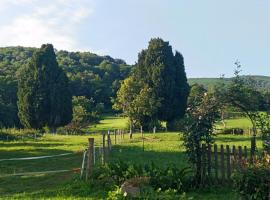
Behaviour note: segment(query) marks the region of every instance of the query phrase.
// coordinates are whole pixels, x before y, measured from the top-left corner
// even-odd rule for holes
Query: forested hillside
[[[222,78],[224,79],[218,78],[189,78],[188,81],[190,85],[192,85],[196,83],[202,85],[207,88],[211,87],[219,83],[223,83],[228,84],[231,80],[231,78]],[[270,77],[268,76],[261,76],[249,75],[244,77],[248,78],[246,79],[250,78],[256,81],[258,87],[263,90],[269,90],[270,88]]]
[[[57,60],[60,67],[64,69],[70,81],[70,87],[73,96],[84,96],[92,100],[97,104],[103,103],[105,110],[111,110],[111,98],[115,96],[120,85],[120,81],[127,77],[131,70],[131,66],[128,66],[122,59],[114,59],[109,56],[101,56],[88,52],[78,52],[56,51]],[[17,79],[19,71],[23,66],[27,64],[36,48],[20,47],[6,47],[4,48],[0,48],[0,125],[9,126],[19,126],[19,121],[17,115]]]

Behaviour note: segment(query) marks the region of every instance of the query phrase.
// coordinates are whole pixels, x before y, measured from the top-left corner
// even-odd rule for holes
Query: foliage
[[[131,77],[125,79],[117,93],[117,98],[114,105],[114,108],[120,110],[121,108],[125,115],[129,117],[129,120],[131,124],[136,127],[142,126],[148,129],[149,121],[153,123],[153,119],[157,111],[158,107],[160,107],[160,99],[155,97],[152,89],[146,86],[141,85],[139,81],[138,83],[132,75]]]
[[[118,59],[114,59],[108,56],[101,56],[88,52],[79,52],[57,51],[56,49],[56,58],[60,68],[62,68],[67,75],[69,80],[69,84],[72,96],[85,96],[89,99],[93,98],[96,103],[103,103],[106,110],[111,110],[111,101],[110,99],[115,97],[117,91],[120,86],[120,81],[128,76],[132,68],[126,64],[123,60]],[[19,47],[5,47],[0,49],[0,126],[9,127],[21,127],[20,121],[17,115],[18,111],[17,104],[18,99],[17,96],[17,88],[19,77],[19,71],[23,71],[28,64],[37,48]]]
[[[270,189],[269,187],[270,183],[270,170],[269,166],[263,165],[255,166],[257,165],[253,166],[249,166],[234,173],[233,176],[234,185],[237,191],[241,194],[244,199],[257,200],[267,200],[269,199]]]
[[[201,104],[204,96],[207,92],[207,91],[203,86],[198,84],[195,84],[191,86],[190,92],[188,98],[188,105],[193,107],[198,106]]]
[[[139,196],[135,199],[159,199],[173,200],[178,199],[185,200],[194,199],[192,198],[188,198],[186,195],[186,193],[179,194],[176,190],[171,189],[164,191],[162,191],[159,189],[156,190],[151,187],[142,187],[140,192],[141,192]],[[133,199],[135,198],[129,198],[124,192],[124,195],[121,191],[120,187],[117,187],[117,185],[113,191],[109,191],[107,199],[110,200],[120,200],[129,199]]]
[[[36,51],[28,65],[20,72],[18,86],[18,107],[19,113],[18,113],[21,123],[28,128],[40,128],[47,126],[51,128],[51,130],[55,130],[56,127],[67,124],[71,119],[72,114],[71,95],[69,89],[68,80],[62,69],[58,67],[53,47],[52,45],[48,44],[46,45],[42,45],[40,49]]]
[[[221,84],[228,85],[232,80],[232,78],[221,78],[223,79],[217,78],[189,78],[188,81],[190,85],[196,84],[203,85],[203,87],[207,89]],[[254,79],[257,83],[256,85],[260,91],[268,91],[270,86],[270,77],[268,76],[249,75],[242,75],[241,77],[244,79],[250,79],[250,78]]]
[[[4,128],[0,129],[0,140],[6,141],[17,140],[22,138],[22,136],[25,137],[31,138],[40,137],[43,133],[44,132],[39,132],[34,129],[25,129],[7,128]]]
[[[108,183],[108,180],[113,179],[116,184],[119,185],[132,178],[137,177],[149,177],[149,186],[153,187],[156,191],[158,189],[164,191],[171,189],[175,190],[181,193],[191,187],[190,180],[192,180],[187,178],[190,173],[191,172],[189,168],[185,168],[181,169],[177,168],[174,164],[168,166],[164,168],[160,168],[153,163],[153,161],[151,165],[144,165],[129,163],[121,161],[118,161],[113,163],[109,163],[107,167],[100,168],[96,170],[93,176],[93,180],[105,180],[104,183]]]
[[[130,118],[131,123],[136,123],[133,125],[141,125],[145,129],[158,124],[158,121],[166,121],[169,129],[171,127],[170,123],[177,118],[181,118],[185,113],[187,98],[189,91],[189,87],[186,76],[183,57],[179,52],[173,53],[172,48],[168,43],[159,38],[151,39],[147,49],[143,50],[139,54],[137,63],[133,74],[127,80],[123,82],[120,89],[117,94],[117,98],[115,104],[116,109],[122,109],[125,115]]]
[[[19,128],[20,124],[19,119],[17,115],[17,94],[16,96],[17,91],[16,86],[17,88],[17,83],[9,76],[5,74],[1,75],[1,64],[0,66],[0,127],[9,127],[18,126]]]
[[[103,104],[101,103],[96,104],[93,99],[87,99],[86,97],[82,96],[77,96],[79,97],[74,96],[72,100],[73,108],[73,115],[72,120],[69,124],[62,128],[58,129],[59,134],[60,133],[77,134],[83,134],[85,130],[82,130],[91,124],[93,124],[98,123],[101,118],[101,115],[104,108]]]
[[[113,191],[109,191],[108,194],[107,200],[124,200],[128,198],[121,192],[121,188],[118,186],[117,185]]]
[[[269,113],[268,113],[260,112],[262,113],[258,113],[258,116],[256,121],[256,125],[260,131],[262,136],[263,146],[264,151],[269,154],[270,152],[270,117]]]
[[[253,126],[254,135],[256,135],[257,131],[256,130],[256,120],[258,117],[258,111],[263,110],[264,99],[262,94],[258,89],[256,81],[250,78],[251,79],[246,79],[241,76],[240,75],[241,70],[241,66],[239,62],[234,63],[236,66],[235,75],[230,83],[227,87],[219,88],[219,97],[220,99],[223,103],[231,105],[237,108],[242,112],[250,119]]]
[[[214,124],[220,116],[219,110],[219,106],[220,102],[217,99],[214,93],[205,93],[201,97],[201,99],[197,99],[197,103],[191,102],[188,106],[187,112],[185,118],[185,129],[183,135],[184,140],[184,144],[186,148],[186,152],[188,156],[190,162],[194,165],[196,172],[196,178],[197,184],[200,184],[202,180],[201,173],[201,145],[203,142],[207,146],[213,142],[213,132]]]
[[[188,98],[188,105],[194,107],[194,106],[198,106],[201,102],[203,98],[204,94],[206,94],[207,90],[201,85],[197,84],[195,84],[191,86],[190,92]],[[178,118],[174,120],[170,123],[171,128],[173,128],[175,130],[181,131],[185,131],[186,118]]]
[[[222,133],[225,134],[230,134],[243,135],[244,134],[244,130],[241,128],[224,128],[226,129],[222,130]]]

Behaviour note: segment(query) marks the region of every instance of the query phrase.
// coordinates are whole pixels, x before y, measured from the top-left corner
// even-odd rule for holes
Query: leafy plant
[[[261,132],[262,136],[263,146],[264,151],[269,154],[270,152],[270,115],[267,113],[259,113],[257,118],[256,120],[256,124],[258,128]]]
[[[193,180],[188,176],[191,172],[190,168],[186,168],[180,169],[174,165],[170,165],[165,168],[161,168],[153,164],[149,165],[143,165],[127,163],[122,161],[116,161],[118,162],[111,163],[106,166],[96,169],[93,176],[93,179],[102,180],[112,180],[119,186],[126,181],[131,179],[135,177],[149,177],[149,185],[155,189],[160,189],[161,191],[165,191],[171,189],[175,190],[181,193],[188,189],[190,185],[190,180]]]
[[[184,130],[183,132],[184,144],[186,148],[186,152],[188,156],[189,161],[192,163],[195,168],[196,172],[196,185],[200,185],[204,177],[203,177],[201,173],[202,163],[201,157],[202,153],[201,146],[203,143],[207,146],[213,142],[213,137],[214,133],[213,132],[215,123],[220,117],[219,107],[220,103],[216,97],[215,93],[209,93],[211,92],[206,93],[203,89],[198,89],[196,85],[196,87],[192,87],[190,94],[197,96],[196,100],[189,101],[188,108],[185,117]]]
[[[264,165],[260,165],[258,166],[254,165],[237,171],[232,175],[233,179],[234,185],[237,191],[241,194],[244,199],[255,200],[267,200],[269,199],[270,189],[270,170],[269,166]]]

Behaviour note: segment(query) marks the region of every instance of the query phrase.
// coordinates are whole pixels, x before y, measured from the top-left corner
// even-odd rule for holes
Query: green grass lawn
[[[247,118],[238,118],[236,119],[227,119],[225,120],[226,128],[238,128],[247,129],[252,127],[251,121]],[[221,123],[217,123],[218,128],[222,128],[224,126]]]
[[[81,167],[82,157],[82,153],[87,145],[87,138],[91,137],[95,137],[95,147],[101,146],[101,135],[97,134],[82,136],[47,135],[37,140],[31,140],[8,142],[0,142],[0,159],[48,155],[52,155],[64,153],[72,153],[74,154],[61,157],[24,161],[8,161],[0,162],[0,175],[25,172],[37,172],[47,170],[58,170],[71,169]],[[66,172],[55,174],[44,174],[32,176],[26,176],[6,177],[0,178],[0,199],[94,199],[102,199],[106,197],[107,191],[94,189],[90,194],[85,194],[81,191],[86,185],[71,187],[73,178],[79,175],[72,172]],[[135,133],[133,139],[129,140],[127,134],[124,140],[117,139],[117,143],[114,147],[111,156],[112,161],[120,159],[126,161],[140,163],[144,164],[152,161],[161,166],[171,163],[175,163],[178,167],[183,167],[188,165],[181,139],[180,133],[158,133],[154,134],[150,133],[145,133],[144,150],[142,152],[142,141],[139,133]],[[240,199],[230,188],[214,188],[207,191],[200,191],[186,194],[195,199]],[[121,128],[125,127],[126,119],[108,117],[95,127],[90,127],[90,131],[97,131]],[[225,135],[218,135],[216,139],[217,144],[241,145],[250,147],[250,138],[247,136]],[[71,193],[60,192],[62,187],[70,187]],[[114,136],[112,140],[114,145]]]
[[[125,129],[128,125],[128,120],[127,118],[117,117],[107,116],[102,119],[99,124],[93,125],[88,128],[88,130],[92,132],[98,131],[103,131],[119,129]]]

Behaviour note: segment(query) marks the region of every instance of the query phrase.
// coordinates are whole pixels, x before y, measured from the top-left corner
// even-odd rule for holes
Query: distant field
[[[102,120],[99,122],[101,123],[91,126],[90,125],[88,130],[90,130],[91,132],[98,131],[103,131],[119,129],[125,129],[128,125],[128,120],[127,118],[119,117],[115,117],[107,116]]]
[[[87,145],[87,139],[89,136],[46,135],[36,141],[30,140],[11,142],[0,142],[0,159],[47,155],[51,155],[70,152],[75,154],[60,157],[29,161],[8,161],[0,162],[0,175],[24,172],[30,172],[47,170],[68,169],[77,168],[81,166],[82,156],[82,152]],[[94,187],[89,195],[80,190],[84,187],[89,187],[84,182],[75,184],[83,184],[79,189],[77,185],[73,186],[73,178],[79,176],[69,172],[65,172],[56,174],[0,178],[0,199],[41,199],[103,199],[107,196],[107,191],[103,191],[102,188],[96,189]],[[111,159],[116,160],[120,159],[131,162],[142,163],[148,163],[152,161],[159,165],[165,165],[169,163],[175,163],[178,167],[188,166],[182,143],[181,134],[176,133],[157,133],[154,135],[151,133],[145,133],[145,152],[142,151],[142,141],[139,139],[141,134],[135,134],[133,140],[130,142],[127,136],[123,142],[115,146],[112,153]],[[239,199],[237,195],[230,189],[222,188],[218,188],[208,191],[201,191],[187,194],[195,199]],[[218,135],[216,139],[217,144],[244,145],[250,147],[250,140],[249,136],[222,135]],[[112,127],[112,129],[123,128],[127,119],[108,117],[95,127],[90,127],[90,131],[95,131],[106,130]],[[96,146],[100,146],[101,136],[96,134],[91,136],[95,138]],[[63,187],[67,188],[68,192],[62,190]],[[262,145],[258,142],[259,147]]]

